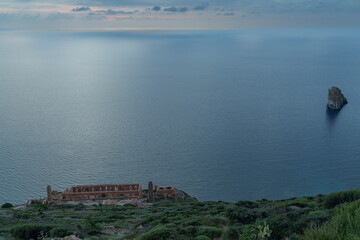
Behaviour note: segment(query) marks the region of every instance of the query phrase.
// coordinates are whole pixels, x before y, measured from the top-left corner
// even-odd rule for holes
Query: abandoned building
[[[143,192],[141,184],[108,184],[106,185],[88,185],[74,186],[69,189],[68,188],[61,192],[56,191],[52,191],[51,186],[47,186],[47,196],[46,203],[55,203],[78,202],[92,200],[141,200],[143,197]],[[155,189],[153,189],[153,184],[151,181],[148,183],[147,200],[150,203],[154,202],[159,196],[163,196],[165,199],[170,198],[175,198],[175,189],[172,187],[160,187],[155,185]]]
[[[158,195],[163,195],[165,199],[170,198],[175,198],[175,192],[174,187],[169,186],[167,187],[160,187],[155,185],[155,195],[160,196]]]
[[[142,191],[141,184],[111,184],[107,185],[90,185],[74,186],[60,193],[60,197],[59,202],[79,201],[96,200],[117,199],[122,200],[142,199]],[[49,185],[47,189],[48,198],[48,202],[53,202],[54,191],[51,191],[51,187]]]
[[[118,185],[88,185],[71,187],[70,189],[66,189],[65,191],[61,193],[61,202],[70,201],[96,200],[113,199],[142,199],[142,190],[140,184],[120,184]]]

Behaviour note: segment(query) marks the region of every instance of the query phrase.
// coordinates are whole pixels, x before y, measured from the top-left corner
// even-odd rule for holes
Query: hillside
[[[77,235],[66,239],[138,239],[142,240],[181,239],[185,240],[190,239],[202,240],[209,239],[240,239],[244,240],[271,239],[277,240],[284,239],[294,240],[299,239],[358,239],[360,235],[360,199],[360,190],[350,190],[330,194],[279,200],[240,201],[232,203],[222,202],[208,202],[169,200],[165,200],[152,204],[145,204],[138,206],[127,204],[120,206],[105,206],[97,205],[87,206],[82,204],[72,205],[33,204],[23,208],[10,207],[5,204],[0,211],[0,239],[26,239],[59,238],[71,235]]]

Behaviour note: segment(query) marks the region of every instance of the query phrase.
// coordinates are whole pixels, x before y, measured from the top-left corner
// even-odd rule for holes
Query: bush
[[[259,206],[259,204],[255,202],[249,201],[239,201],[234,205],[241,207],[249,208],[253,209],[254,208],[258,208]]]
[[[240,228],[240,231],[239,240],[255,240],[257,239],[258,229],[255,225],[245,225]]]
[[[98,224],[90,217],[88,217],[85,221],[83,226],[80,228],[83,230],[89,235],[97,235],[99,232],[100,228]]]
[[[280,215],[272,216],[266,219],[269,224],[271,231],[272,229],[271,239],[282,239],[287,238],[295,234],[303,234],[304,229],[311,227],[317,227],[322,225],[322,224],[330,219],[330,215],[329,212],[321,210],[315,211],[311,211],[311,209],[304,209],[296,211],[286,214],[288,215]]]
[[[354,240],[359,239],[360,233],[360,199],[358,201],[341,205],[336,208],[335,213],[331,221],[325,223],[319,228],[310,228],[305,231],[303,240]]]
[[[329,221],[331,216],[328,212],[318,210],[320,211],[314,211],[304,215],[298,218],[293,220],[294,222],[292,230],[295,233],[299,234],[303,234],[303,232],[306,228],[313,227],[318,227],[320,226],[325,222]]]
[[[266,219],[267,223],[268,223],[270,228],[272,231],[272,233],[271,238],[276,240],[285,239],[285,238],[290,236],[293,232],[293,223],[290,218],[285,215],[278,215],[276,216],[270,217]]]
[[[329,194],[329,195],[325,197],[324,202],[324,207],[327,208],[333,208],[338,205],[343,203],[356,201],[356,200],[360,199],[360,191],[358,190],[350,190],[346,191],[343,191]]]
[[[49,236],[49,233],[52,228],[53,227],[49,225],[35,224],[23,224],[25,225],[20,225],[15,227],[10,230],[12,236],[18,239],[26,239],[24,240],[32,239],[36,239],[44,237]]]
[[[59,227],[55,228],[53,228],[50,232],[50,236],[53,237],[60,237],[62,238],[73,234],[73,232],[65,228]]]
[[[229,221],[230,225],[232,224],[239,223],[246,225],[247,224],[251,224],[255,222],[257,218],[260,218],[261,219],[265,217],[265,213],[257,210],[241,207],[237,207],[239,208],[229,208],[227,209],[225,214]]]
[[[199,235],[201,236],[198,236],[194,239],[197,240],[211,240],[211,239],[204,235]]]
[[[193,226],[188,226],[183,228],[179,231],[182,233],[189,236],[194,236],[197,231],[197,228]]]
[[[295,234],[292,234],[289,238],[289,240],[301,240],[302,239],[300,235],[293,233]]]
[[[217,238],[222,236],[223,230],[215,227],[210,227],[206,226],[208,227],[199,227],[197,231],[197,235],[203,235],[209,237],[211,239]]]
[[[75,212],[76,211],[77,211],[85,209],[86,206],[82,203],[80,203],[78,204],[74,207]]]
[[[155,229],[154,229],[148,232],[142,234],[139,238],[139,240],[167,240],[176,239],[175,235],[173,230],[163,227]]]
[[[6,209],[13,207],[14,206],[10,203],[6,203],[2,205],[1,208]]]
[[[237,227],[231,226],[227,228],[224,232],[222,236],[222,239],[227,240],[239,240],[239,229]]]
[[[195,218],[190,218],[184,221],[183,220],[183,224],[182,222],[183,226],[201,226],[202,224],[202,220],[204,220],[199,217],[193,217]]]
[[[154,215],[149,215],[151,216],[146,216],[143,218],[135,225],[136,227],[142,225],[146,225],[151,223],[159,219],[158,218],[158,217]]]

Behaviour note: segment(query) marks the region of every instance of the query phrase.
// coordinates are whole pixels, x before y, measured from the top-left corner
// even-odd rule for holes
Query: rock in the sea
[[[329,89],[328,98],[328,103],[327,105],[329,109],[334,110],[340,110],[344,105],[348,103],[347,100],[342,93],[340,89],[336,87],[331,87],[333,88]]]

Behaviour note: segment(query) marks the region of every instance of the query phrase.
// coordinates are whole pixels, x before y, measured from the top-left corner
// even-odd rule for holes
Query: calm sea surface
[[[0,202],[24,203],[27,199],[45,196],[48,184],[58,191],[79,184],[122,183],[140,183],[146,186],[149,179],[158,185],[173,185],[202,200],[276,199],[315,194],[360,187],[360,30],[329,30],[182,31],[96,32],[77,33],[73,32],[37,33],[14,31],[0,31]],[[349,102],[338,115],[330,115],[326,110],[328,88],[334,85],[340,87]]]

